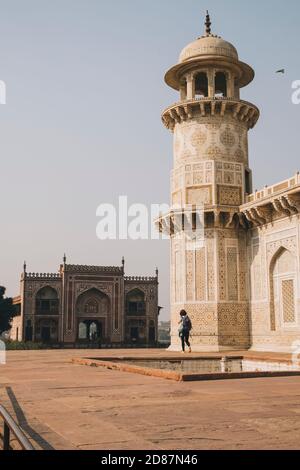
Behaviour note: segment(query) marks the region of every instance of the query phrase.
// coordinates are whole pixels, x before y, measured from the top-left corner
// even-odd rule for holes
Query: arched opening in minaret
[[[245,171],[245,191],[248,195],[252,193],[252,186],[251,175],[251,171],[247,169]]]
[[[217,72],[215,78],[215,97],[227,97],[227,79],[225,73],[221,72]]]
[[[199,73],[195,76],[195,98],[203,98],[208,97],[208,81],[207,74],[203,72]]]

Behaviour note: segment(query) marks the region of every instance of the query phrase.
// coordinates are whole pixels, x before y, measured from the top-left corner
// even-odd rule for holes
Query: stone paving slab
[[[112,350],[106,351],[57,350],[53,351],[9,351],[7,366],[0,366],[0,402],[9,408],[37,449],[69,449],[102,450],[131,449],[196,450],[207,449],[300,449],[300,377],[285,377],[203,382],[173,382],[164,379],[71,364],[72,357],[103,357],[107,356],[150,357],[180,357],[176,354],[158,350]],[[260,360],[267,357],[272,361],[282,359],[291,360],[290,355],[271,354],[247,352],[235,352],[225,354],[252,357]],[[200,353],[192,357],[201,357]]]

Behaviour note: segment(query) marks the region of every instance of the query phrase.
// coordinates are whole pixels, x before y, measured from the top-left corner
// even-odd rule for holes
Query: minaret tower
[[[183,208],[187,205],[204,205],[205,237],[204,246],[190,245],[179,231],[174,231],[174,210],[159,219],[160,230],[171,229],[171,281],[172,349],[179,349],[178,326],[178,317],[181,309],[185,309],[191,318],[193,325],[193,347],[195,351],[214,351],[247,348],[249,344],[249,294],[248,290],[245,221],[238,208],[245,202],[246,195],[252,192],[251,172],[248,160],[248,131],[254,127],[259,117],[259,111],[256,106],[240,99],[240,90],[254,79],[254,71],[250,66],[240,61],[235,47],[218,36],[212,34],[210,17],[207,11],[204,35],[184,48],[180,56],[179,63],[167,72],[165,80],[168,85],[180,93],[179,101],[166,109],[162,116],[163,124],[174,134],[174,167],[171,177],[171,205]]]

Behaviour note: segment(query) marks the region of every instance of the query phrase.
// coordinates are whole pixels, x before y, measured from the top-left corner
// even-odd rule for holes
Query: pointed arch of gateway
[[[147,336],[146,301],[146,297],[145,293],[142,289],[138,288],[132,288],[126,295],[126,304],[125,333],[126,341],[132,344],[147,343]]]
[[[127,293],[126,298],[126,314],[136,316],[136,315],[141,316],[146,314],[146,310],[145,295],[144,291],[138,288],[133,289]]]
[[[59,297],[58,293],[56,289],[50,286],[45,286],[37,291],[35,298],[35,311],[36,315],[59,315]]]
[[[60,303],[58,291],[51,286],[45,286],[38,290],[35,296],[35,340],[48,344],[49,343],[57,343],[59,334],[59,325]],[[33,339],[33,330],[31,320],[26,322],[25,331],[25,338],[29,341]]]
[[[269,270],[270,292],[270,327],[271,331],[276,331],[286,327],[290,327],[296,325],[298,320],[297,315],[297,287],[298,283],[297,272],[297,260],[294,254],[283,246],[281,246],[274,255],[271,260]]]
[[[109,339],[111,330],[109,322],[111,310],[111,304],[110,299],[107,294],[95,288],[92,288],[82,293],[77,299],[76,304],[77,334],[77,339],[82,342],[98,342],[104,339]]]

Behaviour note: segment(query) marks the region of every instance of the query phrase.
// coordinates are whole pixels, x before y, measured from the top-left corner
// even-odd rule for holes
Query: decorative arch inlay
[[[293,324],[296,320],[296,301],[295,297],[296,291],[296,254],[289,250],[282,244],[277,249],[270,260],[269,269],[270,295],[270,327],[271,331],[277,331],[279,324]]]

